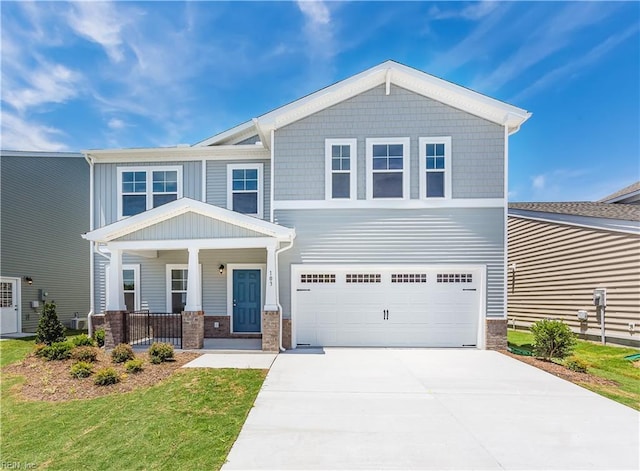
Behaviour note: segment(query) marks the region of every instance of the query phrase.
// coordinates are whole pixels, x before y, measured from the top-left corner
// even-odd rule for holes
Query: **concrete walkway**
[[[639,469],[639,437],[640,413],[497,352],[472,350],[395,349],[327,349],[280,354],[274,364],[223,469],[228,470],[245,469],[419,469],[442,470],[460,469],[493,470],[598,470]]]
[[[254,353],[236,352],[230,353],[218,352],[216,353],[206,353],[183,366],[185,368],[226,368],[249,369],[268,369],[272,366],[277,354],[263,353]]]

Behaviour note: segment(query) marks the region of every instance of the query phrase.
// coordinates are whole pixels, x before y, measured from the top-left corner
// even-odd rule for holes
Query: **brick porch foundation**
[[[125,338],[126,328],[125,324],[126,320],[125,311],[105,311],[104,316],[105,344],[105,349],[112,349],[117,345],[125,342],[126,336]]]
[[[270,352],[279,352],[280,315],[278,311],[264,311],[262,314],[262,350]]]
[[[486,350],[505,350],[507,347],[507,319],[486,319]]]
[[[205,329],[204,316],[204,311],[186,311],[182,313],[182,349],[203,349]]]

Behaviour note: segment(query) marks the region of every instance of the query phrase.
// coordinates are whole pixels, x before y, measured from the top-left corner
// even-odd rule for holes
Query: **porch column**
[[[202,307],[201,276],[199,268],[198,255],[200,249],[194,248],[189,248],[188,251],[189,256],[188,259],[188,271],[186,301],[186,305],[184,309],[187,312],[197,312],[202,311]]]
[[[269,312],[278,311],[276,292],[276,278],[277,274],[276,259],[275,255],[276,251],[276,247],[275,243],[268,246],[267,247],[266,281],[265,294],[265,305],[263,310]]]
[[[122,250],[112,248],[109,271],[109,279],[106,306],[106,311],[125,311],[126,309],[124,299],[123,281],[122,272]]]

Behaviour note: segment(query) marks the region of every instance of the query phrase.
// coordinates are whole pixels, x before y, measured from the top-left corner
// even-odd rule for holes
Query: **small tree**
[[[65,335],[65,328],[58,318],[56,311],[56,306],[54,302],[45,302],[43,308],[43,312],[38,325],[36,339],[36,343],[44,343],[48,345],[57,342],[61,342],[66,340]]]
[[[575,334],[571,331],[569,327],[560,321],[544,319],[534,323],[530,328],[534,338],[533,344],[534,354],[547,360],[554,358],[562,359],[568,356],[572,351],[576,343]]]

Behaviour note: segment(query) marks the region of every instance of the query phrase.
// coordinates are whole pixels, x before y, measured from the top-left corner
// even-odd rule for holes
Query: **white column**
[[[187,291],[185,311],[190,312],[202,311],[202,305],[201,301],[202,297],[201,286],[201,277],[198,260],[199,249],[195,248],[189,248],[188,251],[189,256],[188,259],[188,268]]]
[[[266,284],[265,293],[265,302],[264,311],[278,311],[276,292],[277,283],[276,282],[277,273],[276,258],[275,254],[276,252],[276,243],[267,246]]]
[[[122,272],[122,252],[118,249],[111,249],[111,254],[109,270],[109,278],[106,307],[106,311],[122,311],[126,310],[124,299],[123,281]]]

